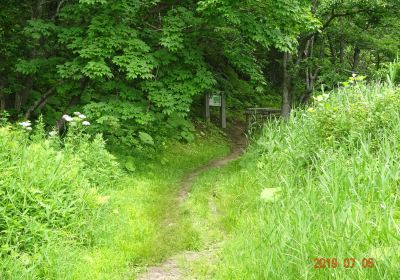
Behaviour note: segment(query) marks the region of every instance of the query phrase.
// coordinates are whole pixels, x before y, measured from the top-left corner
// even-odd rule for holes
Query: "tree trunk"
[[[15,95],[14,107],[17,112],[18,112],[21,110],[22,106],[24,106],[32,89],[33,83],[33,81],[32,76],[29,76],[26,81],[25,84],[24,88],[19,92],[18,91]]]
[[[42,108],[46,103],[49,98],[55,94],[55,92],[54,92],[56,87],[52,87],[54,88],[49,89],[46,93],[42,95],[40,99],[35,102],[27,111],[25,115],[25,118],[28,119],[30,118],[33,112],[39,108]]]
[[[0,112],[4,111],[6,109],[5,102],[5,98],[4,94],[0,92]]]
[[[60,131],[62,129],[65,122],[65,121],[62,116],[63,116],[68,113],[67,112],[69,108],[74,106],[78,104],[80,102],[81,94],[72,97],[69,102],[67,106],[64,110],[61,117],[58,121],[56,125],[57,130]]]
[[[15,94],[14,107],[17,112],[19,112],[25,104],[32,89],[33,85],[33,75],[30,75],[24,78],[25,82],[23,89]],[[37,2],[35,1],[31,2],[31,20],[41,19],[43,11],[43,7],[47,2],[44,0],[38,0]],[[37,48],[41,48],[40,40],[34,40],[32,43],[34,47],[27,56],[27,59],[31,60],[37,58],[39,49]]]
[[[357,47],[355,47],[354,51],[354,55],[353,62],[352,71],[354,72],[358,66],[359,62],[359,59],[361,50]]]
[[[5,95],[3,91],[5,86],[5,85],[4,81],[0,78],[0,112],[4,111],[6,108],[6,104]]]
[[[345,43],[342,37],[340,40],[340,64],[343,64],[344,60],[345,44]]]
[[[65,122],[65,120],[61,117],[66,114],[67,114],[68,109],[76,105],[80,102],[81,97],[86,88],[89,81],[87,78],[83,78],[80,83],[80,90],[79,95],[73,96],[70,100],[68,104],[64,110],[63,109],[62,115],[58,121],[57,122],[56,127],[58,131],[61,131]]]
[[[282,116],[284,119],[288,119],[290,115],[291,109],[291,94],[290,89],[291,79],[288,70],[288,65],[291,58],[291,54],[287,52],[284,53],[283,62],[283,78],[282,99],[282,105],[281,112]]]
[[[333,64],[336,64],[337,56],[336,50],[334,44],[333,40],[332,39],[330,35],[329,37],[329,33],[327,36],[330,49],[331,59]]]

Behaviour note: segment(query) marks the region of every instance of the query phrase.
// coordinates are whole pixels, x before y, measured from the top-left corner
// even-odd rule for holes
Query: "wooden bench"
[[[279,117],[281,114],[281,109],[273,108],[249,108],[245,110],[246,117],[246,121],[248,128],[250,127],[252,123],[259,121],[262,121],[269,118],[274,117]]]

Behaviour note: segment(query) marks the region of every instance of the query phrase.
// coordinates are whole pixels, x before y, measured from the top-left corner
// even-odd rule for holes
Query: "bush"
[[[70,242],[81,243],[90,242],[85,226],[100,206],[106,202],[100,191],[107,187],[112,187],[115,181],[120,174],[119,168],[113,156],[106,151],[101,136],[96,136],[92,141],[78,125],[72,126],[67,136],[62,139],[54,135],[45,138],[40,122],[32,132],[26,129],[13,127],[9,125],[0,128],[0,239],[0,256],[18,256],[33,254],[44,244],[62,238]]]
[[[314,108],[309,108],[304,120],[301,122],[308,123],[306,126],[313,130],[312,134],[314,139],[323,145],[334,146],[353,143],[355,146],[365,139],[365,136],[371,137],[371,141],[378,141],[383,131],[387,129],[392,129],[396,124],[395,120],[399,117],[397,109],[400,105],[400,98],[399,91],[394,89],[377,84],[368,85],[362,83],[347,85],[330,94],[323,94],[314,98]]]
[[[125,151],[129,149],[138,154],[143,155],[153,155],[160,151],[165,146],[162,144],[168,140],[183,140],[189,142],[194,140],[194,129],[192,124],[185,114],[174,112],[167,115],[153,112],[146,112],[128,102],[116,101],[111,101],[107,102],[94,102],[87,104],[84,108],[87,115],[94,120],[89,130],[92,132],[101,132],[107,141],[109,149],[118,154],[125,154]]]
[[[241,162],[241,168],[232,172],[228,180],[218,180],[214,191],[221,200],[218,207],[226,213],[223,220],[230,236],[220,254],[220,260],[216,265],[214,279],[394,279],[398,277],[400,256],[398,249],[400,245],[399,212],[400,153],[400,93],[399,89],[379,84],[366,84],[354,78],[354,82],[333,92],[316,96],[313,106],[306,111],[296,110],[288,122],[271,122],[265,128],[261,137]],[[314,269],[314,258],[337,258],[341,266],[335,269]],[[345,258],[357,258],[354,269],[345,269],[342,264]],[[374,269],[362,269],[362,258],[374,258]],[[264,196],[273,190],[281,190],[274,200],[266,200]]]

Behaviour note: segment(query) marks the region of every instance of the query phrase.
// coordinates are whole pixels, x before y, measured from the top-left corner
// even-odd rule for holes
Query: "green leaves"
[[[92,79],[100,78],[104,77],[111,78],[113,77],[111,70],[104,61],[100,60],[98,61],[89,61],[86,66],[82,69],[82,73],[88,77]]]
[[[279,61],[281,52],[294,52],[298,46],[298,39],[304,34],[315,32],[321,25],[312,12],[310,1],[280,0],[247,1],[215,0],[192,1],[96,0],[64,1],[60,7],[44,1],[40,11],[34,4],[18,5],[17,1],[5,0],[9,4],[6,9],[0,11],[0,58],[5,62],[0,65],[1,76],[6,78],[4,92],[12,95],[16,92],[28,92],[28,96],[21,99],[24,104],[10,107],[29,108],[43,96],[56,81],[65,80],[68,87],[56,89],[54,96],[39,107],[52,125],[74,96],[80,96],[79,106],[85,107],[97,120],[93,126],[101,131],[115,143],[120,142],[135,145],[143,144],[138,133],[144,131],[153,137],[156,144],[164,137],[190,138],[190,131],[183,126],[163,125],[172,116],[179,115],[185,122],[192,108],[200,106],[201,94],[212,91],[226,91],[231,107],[240,108],[257,104],[263,106],[274,96],[280,87],[280,68]],[[326,47],[317,50],[317,45],[326,38],[315,38],[313,56],[304,67],[313,68],[319,52],[326,53]],[[337,4],[341,11],[350,6],[342,2],[320,1],[321,7],[315,14]],[[357,9],[371,5],[356,1],[353,6]],[[329,73],[324,76],[332,79],[332,85],[338,77]],[[370,4],[381,12],[381,3]],[[332,68],[333,63],[327,63],[323,69]],[[305,78],[301,69],[298,80]],[[371,18],[371,24],[377,22],[376,18]],[[20,100],[13,95],[9,100]],[[390,45],[398,44],[393,39]],[[300,82],[295,80],[293,88]],[[379,50],[385,50],[383,43]],[[349,60],[348,54],[343,60]]]
[[[121,172],[115,159],[110,153],[105,150],[104,143],[100,136],[91,141],[81,135],[67,135],[64,143],[65,147],[61,150],[59,137],[42,138],[45,136],[28,139],[26,134],[7,128],[0,128],[0,196],[0,226],[1,230],[0,241],[0,256],[11,253],[16,257],[23,253],[33,256],[38,253],[38,247],[63,236],[71,242],[81,243],[90,240],[90,234],[88,230],[83,230],[82,226],[88,222],[99,206],[96,202],[101,196],[96,190],[114,186],[115,179],[120,176]]]
[[[155,76],[151,73],[154,67],[154,60],[151,56],[147,56],[139,53],[131,53],[120,56],[115,56],[113,59],[113,63],[120,67],[122,71],[126,72],[127,79],[131,80],[135,79],[139,77],[143,79],[150,79]]]
[[[82,67],[76,59],[75,61],[67,62],[65,64],[57,66],[57,72],[60,76],[61,78],[66,79],[80,80],[82,77],[82,71],[81,73]]]
[[[27,25],[24,29],[23,31],[24,35],[31,37],[33,39],[37,40],[43,38],[48,37],[53,34],[56,30],[56,27],[54,23],[40,19],[36,19],[34,20],[29,20],[27,21]]]
[[[184,46],[185,32],[190,32],[200,21],[194,17],[193,12],[183,7],[179,7],[177,8],[171,9],[163,19],[163,25],[162,36],[160,40],[160,44],[165,47],[169,50],[175,52],[183,48]]]
[[[58,33],[58,39],[62,52],[56,73],[64,79],[68,79],[77,85],[73,89],[79,89],[82,79],[89,78],[81,100],[91,103],[84,107],[95,116],[96,121],[91,129],[97,128],[116,141],[137,144],[137,139],[143,142],[138,133],[144,130],[144,125],[151,125],[145,131],[151,135],[167,135],[174,125],[169,128],[159,129],[163,121],[173,115],[179,115],[184,121],[187,116],[194,98],[216,87],[221,87],[221,79],[216,79],[217,76],[224,76],[225,67],[232,66],[242,79],[249,82],[249,92],[264,93],[267,83],[263,71],[264,59],[259,59],[259,53],[272,46],[282,49],[295,47],[296,36],[300,33],[300,25],[307,21],[307,5],[301,5],[296,0],[289,3],[269,1],[252,1],[240,4],[230,1],[189,1],[178,5],[160,1],[123,0],[117,1],[93,0],[82,0],[77,3],[64,3],[56,28],[44,20],[36,20],[29,24],[29,32],[35,33],[35,39],[50,36],[55,29]],[[190,140],[191,131],[183,126],[173,128],[178,130],[174,137]],[[37,73],[36,65],[23,62],[18,68],[21,73]],[[67,100],[71,93],[63,92],[63,98]],[[283,19],[282,16],[294,18]]]
[[[142,142],[148,145],[154,145],[154,141],[152,137],[148,134],[144,132],[139,132],[139,137]]]
[[[293,51],[297,44],[297,37],[303,32],[316,29],[319,23],[313,16],[310,11],[310,7],[309,2],[280,0],[270,1],[247,1],[243,3],[221,0],[207,0],[199,2],[199,10],[210,17],[215,16],[219,24],[224,26],[235,27],[246,39],[260,44],[266,48],[273,46],[281,51]],[[227,21],[225,22],[220,20],[221,15]]]
[[[20,73],[26,75],[35,74],[38,70],[41,64],[41,61],[37,59],[31,60],[25,60],[21,59],[16,63],[15,68],[15,70]]]

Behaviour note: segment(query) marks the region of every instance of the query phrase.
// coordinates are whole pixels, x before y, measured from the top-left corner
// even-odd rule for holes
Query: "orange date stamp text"
[[[328,268],[334,269],[339,267],[350,268],[348,269],[353,268],[360,267],[364,269],[368,269],[376,267],[375,266],[375,260],[372,258],[364,258],[360,259],[352,258],[345,258],[342,260],[337,259],[339,258],[314,258],[313,260],[315,269],[330,269]]]

